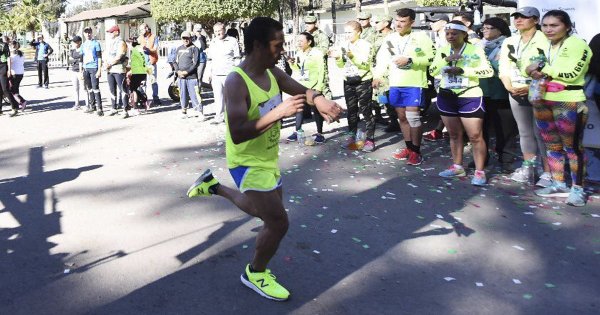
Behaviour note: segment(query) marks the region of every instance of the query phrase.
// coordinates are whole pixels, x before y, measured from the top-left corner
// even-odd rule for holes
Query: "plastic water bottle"
[[[546,93],[547,85],[549,81],[547,77],[543,77],[541,78],[532,80],[529,89],[528,100],[529,98],[530,103],[534,104],[538,104],[542,102]]]
[[[305,135],[303,130],[301,129],[297,131],[297,141],[299,145],[303,146],[305,141]]]
[[[357,132],[355,142],[357,150],[363,149],[366,136],[364,132],[363,131],[359,129]]]
[[[531,160],[526,160],[524,161],[522,166],[527,175],[527,184],[532,185],[534,184],[535,176],[534,178],[535,172],[535,163],[536,165],[535,159]]]

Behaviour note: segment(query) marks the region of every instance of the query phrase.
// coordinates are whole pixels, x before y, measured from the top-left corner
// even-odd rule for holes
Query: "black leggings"
[[[102,105],[102,101],[99,86],[99,80],[96,76],[98,69],[96,68],[84,68],[83,74],[84,78],[84,83],[88,93],[88,108],[94,110],[98,109],[101,113],[103,110]]]
[[[323,124],[324,120],[320,113],[317,109],[316,106],[310,106],[306,104],[305,105],[304,109],[306,110],[308,106],[309,107],[313,114],[312,115],[315,121],[317,128],[317,132],[320,134],[324,133],[323,132]],[[295,123],[296,131],[301,130],[304,119],[304,112],[299,112],[298,114],[297,112],[295,119]]]
[[[375,124],[375,119],[371,107],[372,93],[373,91],[371,86],[372,80],[361,81],[359,84],[347,84],[344,80],[344,95],[348,111],[347,114],[349,131],[354,134],[356,134],[358,127],[359,113],[363,115],[366,125],[366,139],[370,140],[374,140]]]
[[[0,103],[0,112],[2,105],[4,97],[7,98],[13,110],[18,110],[19,105],[15,99],[10,91],[8,73],[8,67],[7,63],[0,63],[0,84],[1,88]]]
[[[146,74],[132,74],[126,94],[136,93],[138,97],[138,101],[137,103],[142,105],[146,103],[147,99],[146,94],[142,89],[141,91],[141,84],[145,81],[147,77]],[[127,110],[131,107],[127,106]],[[129,105],[129,102],[125,103]],[[144,106],[140,107],[144,108]]]
[[[25,101],[25,100],[20,94],[20,84],[22,80],[24,75],[20,74],[21,75],[12,75],[10,79],[9,79],[11,84],[10,91],[13,95],[14,96],[16,101],[21,103]]]
[[[485,111],[483,123],[483,138],[488,148],[489,148],[490,130],[493,127],[495,133],[496,141],[495,150],[497,154],[501,156],[504,151],[505,146],[512,140],[515,139],[518,133],[517,124],[513,116],[508,99],[504,100],[493,100],[486,97],[485,96],[484,101],[486,111]]]

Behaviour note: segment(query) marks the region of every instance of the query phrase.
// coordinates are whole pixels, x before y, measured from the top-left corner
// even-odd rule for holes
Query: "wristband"
[[[325,96],[320,92],[315,93],[317,94],[313,94],[313,96],[311,102],[313,105],[316,103],[314,102],[316,98],[320,96]]]

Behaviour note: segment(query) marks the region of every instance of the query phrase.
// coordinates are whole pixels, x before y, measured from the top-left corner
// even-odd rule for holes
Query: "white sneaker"
[[[516,182],[525,183],[531,183],[533,176],[534,169],[532,167],[528,166],[522,166],[514,171],[510,176],[510,179]]]
[[[198,116],[198,120],[199,122],[203,122],[207,120],[206,119],[205,115],[201,112],[199,112]]]
[[[544,188],[549,187],[552,183],[552,177],[551,173],[547,172],[543,172],[539,179],[536,183],[535,186],[541,187]]]
[[[79,106],[73,106],[72,109],[73,110],[75,111],[80,110],[81,107]]]

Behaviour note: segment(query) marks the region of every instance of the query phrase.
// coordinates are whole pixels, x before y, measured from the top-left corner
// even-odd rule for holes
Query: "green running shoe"
[[[263,272],[250,272],[249,263],[246,267],[245,272],[240,277],[242,283],[256,292],[265,298],[277,301],[284,301],[288,300],[290,295],[289,291],[282,286],[275,280],[276,278],[268,268]]]
[[[210,169],[207,169],[191,186],[187,192],[187,196],[190,198],[201,196],[209,196],[215,194],[219,184],[218,179],[214,178]]]

